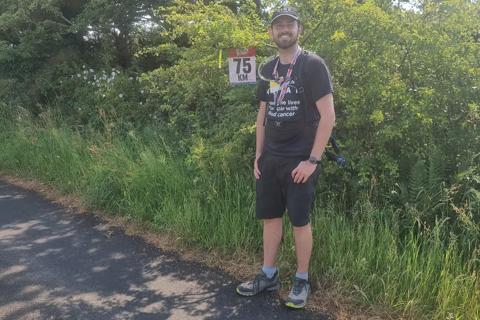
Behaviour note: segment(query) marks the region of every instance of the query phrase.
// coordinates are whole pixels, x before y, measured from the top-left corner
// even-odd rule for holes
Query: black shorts
[[[309,214],[313,204],[315,193],[315,187],[320,171],[320,164],[305,183],[294,183],[291,173],[305,157],[290,158],[274,156],[264,153],[258,161],[258,166],[261,174],[260,179],[256,180],[256,215],[258,219],[281,218],[287,209],[290,221],[293,226],[305,226],[310,222]]]

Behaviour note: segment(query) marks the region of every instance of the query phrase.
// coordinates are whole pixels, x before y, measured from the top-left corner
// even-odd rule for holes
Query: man
[[[256,155],[253,169],[256,180],[256,217],[263,220],[263,267],[254,280],[237,285],[237,293],[244,296],[252,296],[264,291],[276,291],[279,287],[279,273],[276,267],[276,256],[282,237],[282,217],[286,209],[293,228],[297,262],[297,269],[292,288],[286,301],[286,305],[293,308],[304,308],[310,291],[310,285],[308,281],[308,271],[312,248],[312,233],[309,216],[314,199],[315,185],[320,171],[319,163],[329,139],[335,120],[335,115],[330,74],[323,60],[314,54],[301,50],[298,41],[302,28],[297,10],[291,7],[284,7],[273,14],[268,33],[278,48],[278,57],[266,63],[260,72],[263,79],[268,78],[272,81],[260,80],[257,89],[257,97],[260,101],[256,124]]]

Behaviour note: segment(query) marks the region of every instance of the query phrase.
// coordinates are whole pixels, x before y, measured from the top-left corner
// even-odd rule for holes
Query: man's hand
[[[260,179],[261,172],[259,170],[258,165],[258,161],[259,157],[256,157],[254,161],[254,175],[257,180]]]
[[[318,165],[314,164],[313,164],[307,161],[303,161],[299,163],[299,164],[292,172],[292,176],[294,183],[305,183],[313,173]]]

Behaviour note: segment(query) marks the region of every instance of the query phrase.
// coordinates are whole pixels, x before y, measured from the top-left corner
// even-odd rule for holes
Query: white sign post
[[[229,61],[229,76],[230,84],[234,85],[243,84],[256,84],[256,64],[255,55],[256,51],[254,47],[246,49],[230,49],[228,61]]]

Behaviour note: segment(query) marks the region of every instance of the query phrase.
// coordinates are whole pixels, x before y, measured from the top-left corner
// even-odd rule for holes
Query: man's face
[[[269,33],[272,39],[277,46],[281,49],[287,49],[293,46],[297,43],[299,37],[300,29],[299,23],[294,19],[288,16],[281,16],[275,20],[269,29]]]

